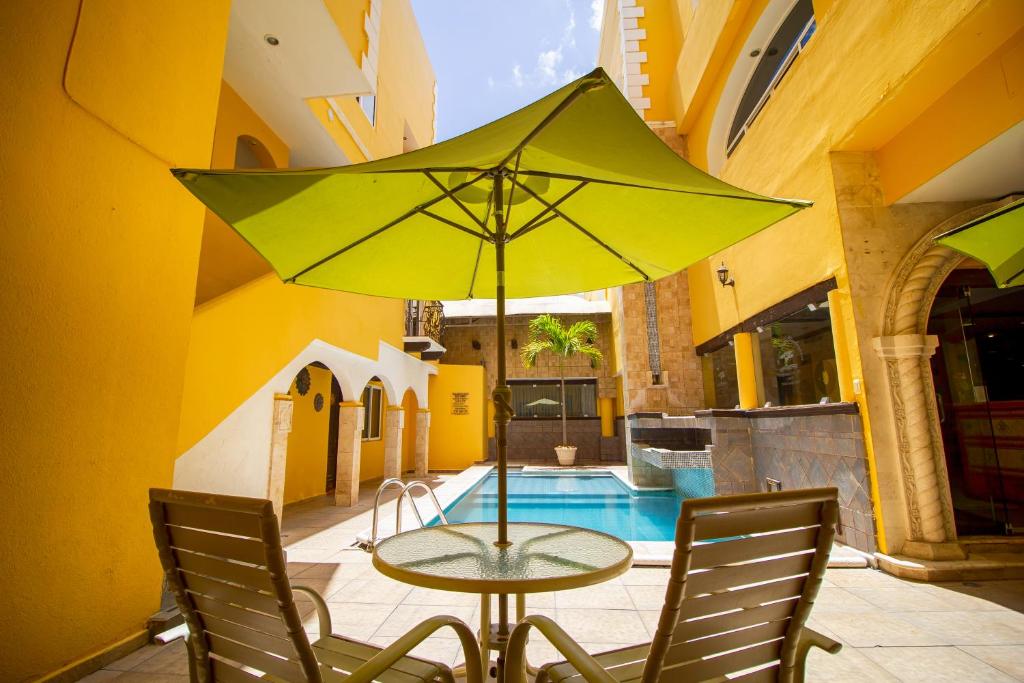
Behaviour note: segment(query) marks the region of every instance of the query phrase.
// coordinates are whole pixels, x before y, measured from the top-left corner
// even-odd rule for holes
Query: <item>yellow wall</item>
[[[200,304],[270,271],[270,265],[220,218],[207,209],[202,239],[195,302]],[[288,166],[289,150],[285,144],[227,83],[222,82],[216,121],[216,127],[210,164],[210,168],[234,168],[237,143],[238,137],[247,136],[256,139],[269,156],[267,167],[284,168]]]
[[[429,384],[428,404],[431,410],[431,420],[429,442],[429,466],[431,470],[461,470],[486,457],[486,440],[487,392],[484,385],[484,367],[476,365],[471,366],[440,364],[438,375],[431,377]],[[452,415],[452,396],[454,392],[468,392],[468,415]]]
[[[0,622],[1,678],[13,682],[45,674],[132,636],[140,636],[147,618],[159,608],[161,575],[148,520],[147,488],[170,485],[203,215],[202,207],[170,176],[169,165],[204,166],[209,162],[229,10],[228,1],[191,0],[169,3],[130,3],[96,0],[84,3],[73,50],[69,48],[80,3],[70,0],[1,3],[0,83],[7,94],[0,119],[0,159],[3,209],[0,213],[0,317],[5,323],[0,345],[4,366],[0,404],[4,433],[0,441],[0,577],[7,617]],[[61,87],[66,66],[67,92]]]
[[[330,421],[331,403],[332,375],[330,371],[313,366],[307,366],[310,376],[310,387],[305,395],[300,394],[293,379],[289,392],[293,400],[292,429],[288,436],[284,498],[285,504],[323,495],[326,490],[326,469]],[[323,407],[318,413],[315,408],[315,398],[319,393],[323,398]]]
[[[648,62],[641,65],[641,72],[649,75],[649,84],[642,87],[643,96],[651,99],[651,108],[645,111],[645,119],[649,121],[672,120],[674,107],[669,94],[672,84],[673,69],[680,47],[682,27],[679,25],[674,0],[639,0],[638,5],[644,8],[644,17],[638,21],[638,26],[646,31],[646,39],[640,42],[640,50],[647,52]]]
[[[326,98],[312,98],[306,101],[310,109],[352,162],[367,161],[367,156],[353,138],[352,131],[373,159],[391,156],[403,152],[403,135],[407,124],[418,148],[433,143],[434,86],[436,79],[409,0],[391,0],[382,3],[382,11],[378,69],[376,125],[372,125],[354,97],[338,97],[332,98],[349,127],[336,115],[333,121],[327,116],[331,106]]]
[[[271,378],[313,340],[318,339],[370,358],[377,358],[379,339],[400,348],[403,331],[404,306],[402,301],[283,284],[274,274],[268,274],[196,308],[184,381],[184,398],[178,435],[178,453],[186,451]]]

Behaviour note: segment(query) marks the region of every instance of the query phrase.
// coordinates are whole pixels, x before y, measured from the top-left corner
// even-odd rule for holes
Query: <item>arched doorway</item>
[[[965,257],[934,241],[935,237],[1011,202],[1015,197],[1008,198],[977,206],[954,216],[928,231],[903,258],[890,285],[882,322],[882,335],[873,340],[875,350],[884,362],[894,421],[902,494],[907,522],[908,540],[932,544],[956,541],[958,532],[943,431],[945,405],[940,402],[933,377],[933,358],[941,340],[929,332],[932,310],[941,286],[956,269],[965,264]]]
[[[939,341],[931,363],[940,431],[950,489],[954,523],[958,535],[1002,535],[1024,530],[1024,287],[998,289],[987,270],[968,260],[950,273],[937,292],[928,321],[927,332]]]
[[[292,381],[289,391],[292,405],[291,428],[288,437],[283,498],[284,505],[334,492],[336,486],[339,421],[338,406],[342,399],[340,384],[324,363],[313,362],[301,369]]]

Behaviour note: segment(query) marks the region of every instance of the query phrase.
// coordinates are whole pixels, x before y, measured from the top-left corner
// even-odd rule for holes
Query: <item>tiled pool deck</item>
[[[836,657],[812,650],[807,679],[811,681],[1024,681],[1024,580],[923,584],[900,580],[871,569],[830,569],[810,619],[812,627],[844,643],[844,650]],[[357,533],[369,526],[375,487],[365,486],[358,507],[338,509],[321,498],[286,508],[282,530],[293,583],[312,586],[328,599],[334,632],[386,645],[424,618],[443,613],[455,615],[478,627],[478,596],[415,588],[386,578],[371,567],[369,554],[350,548]],[[618,578],[590,588],[528,596],[528,612],[550,615],[591,652],[650,640],[657,620],[668,572],[667,568],[635,568]],[[184,683],[188,680],[184,646],[181,640],[165,646],[146,646],[86,678],[87,682],[116,679],[121,683]],[[414,653],[450,663],[463,659],[453,632],[447,631],[426,641]],[[530,661],[538,663],[555,657],[553,649],[538,635],[529,645]],[[311,603],[301,603],[310,633],[317,629]],[[447,478],[443,474],[432,481],[435,486]]]

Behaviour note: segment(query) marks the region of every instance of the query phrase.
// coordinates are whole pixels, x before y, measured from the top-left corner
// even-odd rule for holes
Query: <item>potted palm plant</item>
[[[521,351],[521,358],[525,367],[529,368],[534,366],[539,355],[546,352],[555,356],[557,360],[560,384],[560,410],[562,426],[561,444],[555,448],[559,463],[564,466],[574,464],[577,447],[568,444],[567,429],[567,414],[565,396],[565,362],[577,355],[587,356],[593,368],[602,360],[602,352],[593,344],[597,337],[597,327],[594,322],[587,320],[575,322],[566,328],[558,318],[549,314],[542,314],[530,321],[529,326],[530,339]]]

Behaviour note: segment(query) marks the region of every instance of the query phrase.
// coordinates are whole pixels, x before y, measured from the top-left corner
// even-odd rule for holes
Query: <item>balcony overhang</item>
[[[346,165],[349,161],[304,102],[309,98],[368,94],[372,92],[371,85],[322,0],[248,0],[232,3],[223,78],[289,146],[292,167]],[[277,43],[267,42],[270,35]]]
[[[430,337],[424,336],[405,336],[403,339],[403,350],[407,353],[420,353],[420,360],[437,360],[441,358],[447,349]]]

